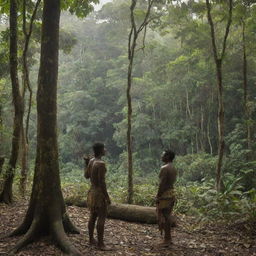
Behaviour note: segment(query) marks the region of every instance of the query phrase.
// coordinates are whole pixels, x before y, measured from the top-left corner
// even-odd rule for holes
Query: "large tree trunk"
[[[60,184],[58,157],[57,132],[57,120],[56,116],[57,106],[56,102],[57,94],[58,59],[59,37],[60,0],[44,0],[42,29],[40,69],[39,73],[37,99],[38,126],[37,137],[37,152],[34,179],[31,198],[27,212],[24,220],[20,227],[13,232],[12,235],[18,235],[25,234],[23,238],[14,247],[13,252],[17,252],[19,249],[43,235],[50,235],[56,244],[66,253],[70,255],[81,255],[69,241],[65,231],[77,233],[77,229],[73,226],[68,217],[65,206]]]
[[[10,3],[10,73],[12,85],[12,92],[14,108],[15,109],[14,114],[13,134],[12,139],[12,145],[10,158],[7,169],[5,174],[4,181],[3,190],[0,196],[0,201],[8,204],[12,203],[13,196],[12,191],[13,180],[18,156],[19,148],[19,144],[21,129],[23,118],[23,111],[24,107],[23,104],[23,100],[20,93],[17,68],[18,64],[17,57],[17,0],[11,0]]]

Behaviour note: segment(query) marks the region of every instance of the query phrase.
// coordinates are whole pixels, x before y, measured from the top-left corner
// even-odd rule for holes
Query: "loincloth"
[[[172,210],[175,202],[176,200],[175,192],[174,189],[170,189],[166,191],[165,191],[159,199],[158,197],[158,201],[157,208],[160,210],[164,209],[168,209]]]
[[[91,187],[89,191],[88,190],[87,201],[88,208],[92,211],[97,213],[98,212],[100,213],[107,212],[107,206],[108,206],[105,195],[104,194],[100,188]]]
[[[161,232],[162,235],[162,230],[164,229],[165,221],[166,221],[165,216],[167,214],[171,214],[172,211],[176,201],[176,198],[174,189],[170,189],[166,191],[165,191],[159,199],[158,197],[157,209],[156,207],[157,212],[157,216],[159,229]]]

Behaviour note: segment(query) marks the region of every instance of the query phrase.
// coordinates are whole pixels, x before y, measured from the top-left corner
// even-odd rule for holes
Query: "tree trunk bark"
[[[38,8],[42,0],[37,0],[31,17],[30,19],[29,28],[27,31],[27,0],[23,0],[23,11],[22,15],[23,21],[23,27],[24,45],[22,57],[22,75],[23,87],[22,98],[25,103],[25,97],[26,91],[28,88],[29,94],[28,111],[26,120],[26,124],[22,123],[21,140],[21,167],[20,190],[21,194],[23,197],[25,196],[27,176],[28,171],[29,167],[28,162],[29,142],[28,138],[29,122],[30,115],[32,102],[32,92],[29,75],[29,70],[27,60],[27,56],[30,40],[32,34],[34,21],[35,20]]]
[[[127,143],[128,163],[128,195],[127,202],[130,204],[132,204],[133,200],[133,170],[132,151],[132,147],[131,128],[132,130],[131,124],[132,114],[132,110],[131,93],[130,95],[132,80],[132,70],[133,60],[133,56],[132,54],[132,58],[130,61],[128,71],[128,73],[127,96],[128,109],[127,116],[127,122],[128,126],[127,131]]]
[[[200,132],[201,134],[199,138],[200,140],[200,150],[201,152],[205,152],[205,133],[204,129],[205,131],[204,126],[205,126],[204,123],[205,122],[204,117],[203,107],[201,105],[201,113],[200,128]]]
[[[70,243],[65,232],[77,233],[78,231],[71,223],[67,214],[61,189],[59,171],[57,136],[57,115],[56,117],[57,105],[56,101],[57,95],[58,58],[59,40],[60,0],[44,0],[42,28],[41,49],[41,56],[38,82],[37,101],[37,111],[38,115],[37,124],[37,149],[34,178],[32,192],[28,209],[23,222],[11,235],[18,235],[25,234],[23,238],[17,243],[11,252],[16,252],[23,247],[43,235],[50,235],[59,248],[69,255],[81,255],[79,251]]]
[[[250,112],[248,108],[248,84],[247,65],[248,67],[247,60],[246,41],[245,31],[246,25],[244,20],[242,20],[242,36],[243,54],[243,89],[244,93],[243,97],[244,109],[246,125],[246,129],[247,137],[246,135],[247,141],[247,149],[250,150],[251,150],[251,134],[250,117]],[[250,158],[248,154],[248,161],[249,159]]]
[[[1,176],[3,166],[5,161],[5,158],[1,156],[0,157],[0,174]]]
[[[135,22],[134,17],[134,12],[133,14],[136,4],[137,0],[132,0],[132,3],[130,8],[131,12],[130,16],[131,20],[131,29],[129,34],[128,49],[128,59],[129,61],[127,77],[127,89],[126,93],[128,109],[127,112],[127,143],[128,165],[128,193],[127,202],[130,204],[134,203],[133,202],[133,170],[132,149],[132,139],[131,135],[132,125],[132,105],[131,94],[132,78],[132,74],[134,55],[136,46],[137,34]]]
[[[207,137],[210,151],[211,156],[213,154],[213,150],[210,134],[210,115],[209,113],[207,124]]]
[[[3,118],[2,114],[3,116],[2,110],[2,106],[0,103],[0,157],[3,153]]]
[[[222,187],[222,172],[221,174],[222,164],[223,160],[225,143],[224,140],[224,112],[223,95],[222,76],[222,63],[223,62],[220,61],[216,62],[217,75],[218,95],[218,156],[216,172],[216,185],[217,191],[221,191]]]
[[[218,93],[218,157],[216,169],[216,187],[217,191],[222,191],[222,174],[221,174],[225,143],[224,138],[224,109],[223,96],[222,73],[222,65],[225,54],[227,41],[232,20],[233,0],[229,0],[229,4],[228,19],[227,23],[224,37],[220,56],[219,57],[216,41],[214,24],[212,19],[211,12],[211,5],[209,0],[206,0],[207,13],[208,21],[210,26],[211,32],[211,37],[213,53],[215,63],[216,67],[217,85]]]
[[[28,145],[26,139],[24,126],[22,124],[21,139],[21,170],[20,187],[20,192],[23,198],[25,195],[26,189],[26,185],[28,169]]]
[[[131,94],[132,78],[132,74],[135,51],[137,43],[137,39],[140,33],[144,30],[143,41],[143,45],[142,50],[146,46],[144,45],[146,33],[146,28],[148,24],[149,20],[150,11],[153,4],[154,0],[148,0],[148,7],[144,18],[141,24],[137,29],[137,27],[134,15],[134,11],[138,0],[131,0],[130,13],[131,29],[129,34],[128,43],[128,58],[129,62],[127,76],[127,89],[126,93],[128,109],[127,114],[127,143],[128,165],[128,193],[127,202],[132,205],[133,201],[133,171],[132,148],[132,105]]]
[[[23,100],[20,93],[17,66],[18,68],[17,53],[17,40],[18,36],[17,29],[17,0],[11,0],[10,3],[10,64],[10,73],[12,85],[12,93],[14,108],[14,121],[13,128],[12,145],[10,158],[6,172],[4,176],[4,181],[3,188],[2,192],[0,196],[0,202],[4,202],[4,203],[8,204],[12,203],[13,197],[12,191],[13,179],[15,174],[15,170],[18,156],[19,149],[19,145],[21,129],[23,118],[24,107],[23,104]]]

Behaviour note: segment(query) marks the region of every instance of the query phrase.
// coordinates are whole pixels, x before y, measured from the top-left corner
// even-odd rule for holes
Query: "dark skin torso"
[[[91,185],[97,188],[100,188],[104,194],[106,198],[106,199],[110,204],[110,201],[106,186],[105,178],[106,170],[105,162],[100,159],[94,158],[92,159],[91,159],[89,163],[85,173],[85,177],[91,181]]]
[[[173,167],[172,163],[167,163],[161,167],[161,170],[159,176],[160,181],[159,186],[158,192],[157,195],[158,198],[166,191],[174,188],[174,184],[176,180],[177,172],[175,168]]]

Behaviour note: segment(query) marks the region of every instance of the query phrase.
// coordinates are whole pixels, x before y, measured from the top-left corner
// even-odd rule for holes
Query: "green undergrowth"
[[[256,222],[256,188],[247,189],[244,181],[253,168],[253,163],[242,166],[239,171],[227,172],[233,161],[225,162],[226,173],[223,176],[223,191],[218,193],[215,189],[215,184],[213,172],[214,168],[214,159],[205,153],[200,155],[189,155],[178,158],[175,164],[179,172],[179,176],[175,187],[177,200],[174,211],[179,214],[183,214],[195,217],[203,221],[217,221],[238,222],[252,223],[252,227]],[[61,176],[62,190],[65,198],[72,202],[85,202],[90,183],[83,176],[83,170],[74,164],[63,164],[61,167]],[[155,197],[158,187],[158,177],[159,169],[153,173],[145,175],[139,171],[134,171],[134,204],[155,207]],[[110,196],[113,202],[122,203],[126,203],[127,195],[127,174],[123,171],[119,170],[109,164],[107,176],[107,185]],[[17,169],[14,185],[14,195],[17,200],[20,198],[19,187],[20,172]],[[29,198],[32,185],[33,177],[32,172],[28,178],[26,197]]]
[[[242,176],[235,176],[229,173],[226,173],[224,179],[224,187],[222,192],[217,192],[215,189],[215,184],[214,179],[211,178],[200,181],[190,181],[186,182],[179,176],[176,186],[176,190],[177,200],[174,211],[179,214],[183,214],[196,217],[200,220],[209,222],[216,221],[225,221],[231,223],[235,221],[242,222],[255,223],[256,217],[256,189],[251,189],[246,191],[241,184]],[[158,180],[157,173],[148,177],[134,177],[134,204],[146,206],[155,206],[155,196],[157,192]],[[66,197],[73,200],[70,201],[79,202],[85,200],[89,186],[89,181],[84,179],[81,170],[79,172],[80,178],[75,178],[76,182],[71,182],[72,176],[62,178],[62,188]],[[127,180],[124,173],[107,174],[107,185],[110,196],[113,202],[120,203],[126,203],[127,193]]]

